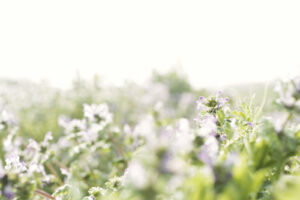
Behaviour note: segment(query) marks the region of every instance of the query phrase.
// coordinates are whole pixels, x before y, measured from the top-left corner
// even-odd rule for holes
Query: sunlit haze
[[[78,71],[84,78],[91,78],[96,72],[109,83],[120,84],[125,80],[142,82],[150,76],[153,69],[164,72],[175,66],[184,72],[195,86],[215,86],[251,82],[261,82],[280,77],[291,76],[299,71],[300,57],[300,1],[174,1],[61,1],[0,1],[0,78],[25,79],[36,81],[47,79],[53,85],[61,87],[68,87]]]

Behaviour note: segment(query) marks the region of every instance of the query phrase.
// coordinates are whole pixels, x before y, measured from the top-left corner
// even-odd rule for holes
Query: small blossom
[[[252,127],[253,129],[253,125],[254,126],[252,122],[248,122],[248,126]]]
[[[197,110],[202,111],[206,111],[208,109],[206,105],[208,102],[206,98],[202,96],[201,96],[197,102],[196,101],[197,105]]]
[[[129,183],[140,189],[145,188],[148,184],[148,176],[145,168],[137,161],[132,161],[129,165],[124,175],[125,181],[127,183]]]
[[[207,115],[209,116],[204,117],[204,118],[201,122],[200,129],[198,133],[198,135],[202,137],[206,137],[210,135],[214,135],[216,133],[217,129],[217,124],[216,126],[217,119],[215,117],[211,116]]]
[[[6,197],[8,199],[13,199],[15,195],[11,186],[7,185],[9,186],[5,186],[3,193],[4,197]]]
[[[216,161],[218,155],[219,147],[218,141],[217,141],[215,137],[211,136],[207,138],[206,139],[206,140],[200,151],[199,155],[198,153],[198,158],[202,161],[209,166],[213,166]]]
[[[42,143],[42,146],[46,146],[44,147],[49,146],[49,141],[52,141],[53,139],[52,132],[47,132],[44,139]]]
[[[29,139],[29,143],[26,149],[28,153],[29,152],[36,152],[40,151],[40,147],[38,143],[34,140],[33,139]]]
[[[71,120],[66,126],[66,128],[65,126],[67,132],[70,133],[76,133],[82,131],[84,131],[86,128],[86,122],[85,120],[73,119],[75,120]]]
[[[70,177],[71,174],[70,173],[67,169],[63,168],[60,168],[60,170],[63,176],[64,174],[66,177]]]
[[[220,137],[221,142],[222,141],[225,141],[227,137],[225,134],[222,134]]]
[[[13,126],[16,125],[16,120],[13,114],[10,112],[6,110],[2,110],[4,111],[1,111],[0,116],[0,130],[5,128],[9,126]]]
[[[10,157],[6,159],[5,158],[6,166],[5,164],[5,169],[11,171],[15,171],[17,173],[21,173],[27,170],[27,168],[25,162],[20,162],[20,160],[19,156],[12,156]]]
[[[191,151],[193,146],[192,147],[193,139],[194,139],[193,134],[190,133],[190,128],[189,123],[187,119],[180,119],[177,125],[177,128],[175,132],[175,137],[173,142],[171,143],[173,144],[172,146],[175,150],[177,152],[186,153]]]
[[[98,104],[100,105],[92,104],[93,105],[84,104],[84,115],[89,121],[90,122],[94,123],[98,123],[102,126],[100,127],[104,127],[111,122],[112,122],[112,115],[109,111],[107,104]]]
[[[278,93],[279,97],[276,101],[279,104],[281,104],[287,107],[291,107],[295,104],[296,100],[293,95],[294,95],[294,92],[295,88],[290,84],[285,85],[285,88],[281,83],[277,83],[276,87],[275,87],[274,91]]]
[[[102,196],[106,194],[104,193],[108,192],[104,189],[100,187],[93,187],[91,188],[90,188],[88,192],[89,192],[90,195],[97,197],[98,196]]]

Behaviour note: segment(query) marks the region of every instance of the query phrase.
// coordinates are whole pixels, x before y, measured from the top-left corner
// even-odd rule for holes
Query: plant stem
[[[60,185],[63,185],[63,182],[60,178],[58,174],[51,163],[47,163],[46,165],[47,167],[51,172],[57,179]]]
[[[53,160],[53,161],[57,166],[66,170],[69,171],[69,169],[64,165],[60,162],[56,160]]]
[[[38,189],[37,188],[34,192],[39,195],[44,197],[48,199],[55,200],[55,198],[46,192],[42,190]]]

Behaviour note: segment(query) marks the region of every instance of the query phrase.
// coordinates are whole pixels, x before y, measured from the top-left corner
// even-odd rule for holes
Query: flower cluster
[[[176,98],[180,95],[164,85],[152,92],[162,91],[170,93],[162,97],[158,95],[158,101],[149,103],[148,113],[135,113],[137,120],[128,117],[131,113],[119,116],[118,111],[123,105],[111,107],[104,103],[98,104],[81,104],[82,111],[73,118],[63,114],[58,118],[59,132],[45,132],[42,139],[28,137],[18,129],[19,124],[13,115],[6,110],[0,111],[0,130],[2,142],[0,148],[0,198],[6,200],[43,200],[47,199],[58,200],[139,200],[160,199],[183,200],[187,199],[196,200],[257,199],[261,200],[272,199],[297,199],[300,194],[298,190],[300,186],[300,167],[299,163],[300,143],[299,109],[300,95],[300,79],[295,79],[276,87],[279,97],[276,102],[280,109],[274,111],[284,117],[278,118],[280,126],[273,119],[268,117],[271,113],[264,114],[261,107],[255,107],[253,103],[230,104],[235,99],[224,97],[220,91],[214,96],[201,96],[194,106],[197,111],[197,115],[183,117],[176,112],[169,103],[177,108],[179,102],[187,102],[192,95],[184,94],[179,101],[169,100],[169,97]],[[183,106],[179,106],[178,112],[182,111]],[[110,110],[115,110],[113,115]]]

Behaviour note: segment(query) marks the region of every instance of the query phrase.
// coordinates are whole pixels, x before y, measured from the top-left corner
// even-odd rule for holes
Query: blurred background
[[[275,79],[284,79],[298,74],[300,63],[300,1],[294,1],[206,1],[113,1],[55,1],[11,1],[0,1],[0,105],[13,111],[18,116],[21,132],[25,135],[39,139],[50,129],[55,134],[61,133],[57,123],[60,114],[76,118],[82,117],[82,103],[108,102],[113,112],[117,112],[116,121],[122,124],[134,124],[142,113],[156,112],[162,105],[164,109],[162,115],[164,119],[171,120],[180,117],[194,117],[195,101],[202,95],[214,94],[220,88],[227,96],[252,99],[259,105],[267,99],[264,110],[272,109],[273,84]]]
[[[249,2],[232,0],[226,1],[119,1],[63,1],[59,0],[47,1],[11,1],[0,1],[0,74],[1,78],[26,79],[35,81],[48,80],[52,85],[62,88],[71,87],[71,81],[78,73],[85,78],[91,78],[96,73],[108,83],[121,85],[126,79],[140,83],[151,76],[153,69],[163,72],[168,71],[171,66],[178,66],[185,73],[193,85],[197,87],[215,86],[220,87],[226,85],[253,82],[264,82],[275,78],[289,76],[299,71],[300,57],[300,40],[299,13],[300,1],[253,1]]]

